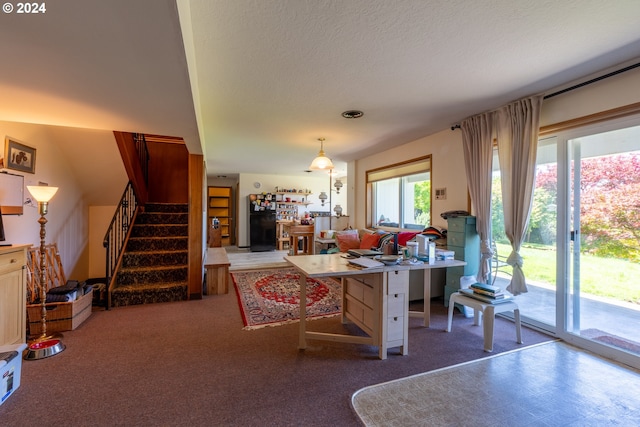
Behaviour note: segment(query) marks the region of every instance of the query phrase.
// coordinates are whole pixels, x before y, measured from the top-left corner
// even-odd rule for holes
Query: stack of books
[[[461,289],[460,292],[464,295],[469,296],[484,302],[495,304],[510,301],[513,297],[512,295],[504,292],[498,287],[480,283],[474,283],[467,289]]]

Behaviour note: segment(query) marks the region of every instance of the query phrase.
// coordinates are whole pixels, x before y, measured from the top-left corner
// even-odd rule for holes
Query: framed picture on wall
[[[4,162],[4,167],[10,169],[30,173],[35,173],[36,149],[28,146],[10,137],[5,137]]]

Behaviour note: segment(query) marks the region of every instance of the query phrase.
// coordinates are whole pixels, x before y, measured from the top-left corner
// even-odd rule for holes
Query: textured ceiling
[[[47,124],[92,129],[131,131],[183,137],[192,153],[205,153],[208,175],[251,173],[302,174],[319,149],[318,137],[326,137],[325,152],[343,169],[345,162],[446,129],[469,115],[492,109],[519,97],[542,92],[640,56],[640,34],[637,29],[640,2],[633,0],[602,1],[598,0],[445,0],[111,0],[69,0],[47,4],[47,14],[34,16],[0,13],[0,98],[0,120]],[[352,121],[339,116],[348,109],[362,109],[364,117]]]
[[[318,137],[326,137],[325,152],[336,161],[348,161],[446,129],[467,116],[493,108],[520,97],[541,92],[640,54],[640,35],[637,30],[640,2],[494,0],[490,1],[450,0],[351,0],[333,1],[195,0],[190,2],[203,136],[206,143],[209,168],[221,172],[263,172],[298,173],[304,170],[319,149]],[[339,115],[347,109],[361,109],[365,114],[361,119],[347,120]],[[274,159],[260,163],[244,161],[243,152],[255,159]]]

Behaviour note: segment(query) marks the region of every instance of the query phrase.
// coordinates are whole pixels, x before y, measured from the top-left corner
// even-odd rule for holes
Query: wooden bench
[[[229,283],[229,269],[230,263],[225,249],[220,247],[216,247],[212,248],[208,248],[206,254],[205,268],[206,272],[206,277],[207,295],[215,295],[228,293]]]

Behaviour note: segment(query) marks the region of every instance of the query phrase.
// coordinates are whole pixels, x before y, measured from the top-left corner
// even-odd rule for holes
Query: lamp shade
[[[334,184],[335,189],[336,187],[336,191],[339,195],[340,190],[343,186],[343,184],[340,179],[336,179],[335,183]]]
[[[37,202],[41,202],[45,203],[50,201],[52,197],[57,193],[58,187],[42,186],[27,186],[28,190]]]
[[[326,158],[324,151],[320,149],[318,156],[314,159],[309,167],[310,170],[320,170],[333,169],[334,167],[333,163],[327,156]]]
[[[311,170],[330,170],[334,168],[334,166],[332,162],[325,154],[323,147],[324,138],[317,139],[321,142],[321,148],[316,158],[314,158],[309,168]]]

